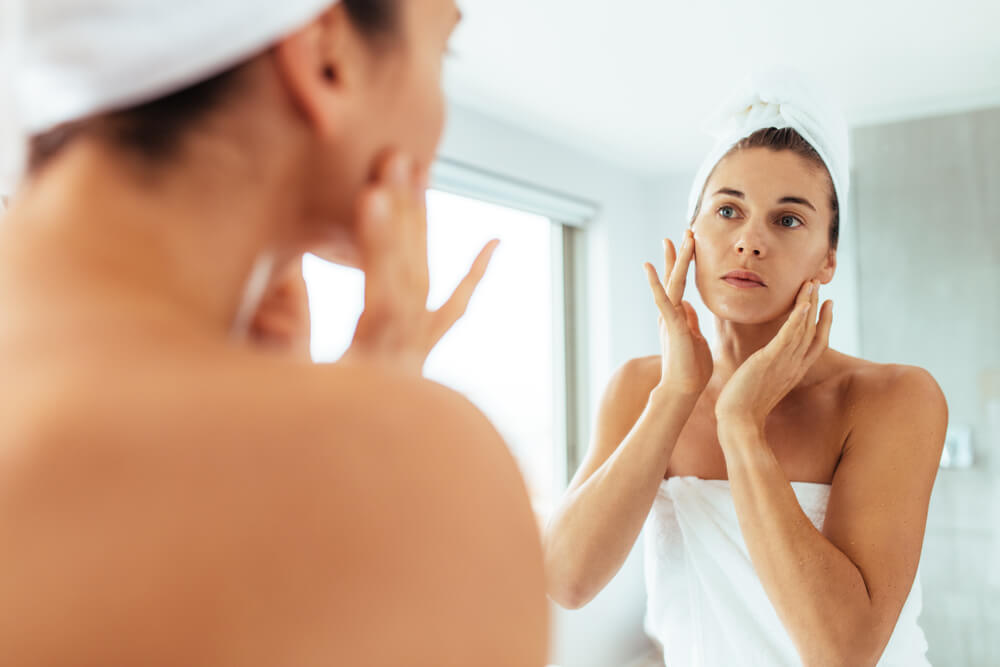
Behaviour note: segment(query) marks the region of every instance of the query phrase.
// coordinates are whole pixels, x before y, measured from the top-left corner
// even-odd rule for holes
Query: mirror
[[[443,155],[560,193],[596,201],[600,211],[579,230],[577,328],[589,341],[576,361],[580,382],[579,420],[568,418],[579,437],[567,442],[565,482],[576,471],[587,448],[600,397],[615,369],[629,359],[659,353],[655,309],[640,267],[648,260],[662,271],[661,237],[682,238],[690,182],[713,142],[700,127],[749,69],[779,62],[807,72],[840,100],[851,130],[851,207],[843,212],[836,276],[820,293],[836,302],[831,347],[874,362],[914,365],[931,372],[948,401],[950,427],[930,503],[920,565],[923,601],[919,624],[926,636],[930,664],[984,666],[1000,660],[1000,587],[989,565],[1000,560],[1000,457],[996,456],[1000,309],[1000,201],[994,185],[1000,173],[995,147],[1000,144],[1000,45],[987,27],[1000,18],[1000,8],[967,1],[945,15],[894,2],[808,7],[710,2],[685,8],[674,3],[502,2],[463,2],[466,19],[454,41],[447,88],[454,107]],[[571,612],[554,605],[557,624],[553,662],[568,667],[626,664],[643,650],[646,589],[641,538],[617,576],[584,608]],[[707,337],[714,343],[713,313],[700,301],[692,276],[686,295],[694,304]]]

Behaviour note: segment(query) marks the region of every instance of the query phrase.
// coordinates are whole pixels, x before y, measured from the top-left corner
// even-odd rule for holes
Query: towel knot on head
[[[796,70],[776,67],[750,74],[704,123],[703,129],[717,141],[697,173],[689,199],[689,220],[693,220],[706,182],[719,162],[739,141],[764,128],[793,129],[816,150],[829,172],[841,211],[846,210],[849,191],[849,139],[847,122],[835,100],[813,82]]]

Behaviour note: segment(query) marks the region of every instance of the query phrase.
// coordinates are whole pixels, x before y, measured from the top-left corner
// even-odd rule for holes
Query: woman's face
[[[397,0],[399,16],[395,34],[389,38],[390,46],[375,53],[378,71],[363,103],[368,115],[368,126],[378,133],[378,139],[389,147],[403,151],[421,165],[429,166],[436,154],[445,123],[445,102],[442,83],[443,60],[447,52],[449,40],[462,15],[454,0]]]
[[[792,308],[796,294],[806,280],[818,279],[825,284],[832,280],[837,256],[828,241],[832,214],[830,203],[831,183],[826,171],[791,152],[754,148],[734,152],[720,162],[706,185],[701,208],[694,222],[696,282],[704,303],[720,319],[749,324],[767,323],[785,316]],[[736,271],[754,272],[760,281],[741,280],[726,275]]]
[[[357,195],[369,184],[381,160],[390,152],[401,153],[423,169],[431,167],[443,132],[446,108],[442,84],[443,62],[451,35],[462,16],[454,0],[397,0],[397,17],[390,31],[376,37],[367,36],[351,26],[348,34],[331,32],[332,37],[319,37],[343,46],[331,48],[341,68],[334,83],[304,84],[302,94],[316,109],[315,114],[320,132],[313,145],[309,173],[314,199],[307,210],[307,226],[318,237],[310,242],[315,253],[341,263],[356,264],[355,220]],[[315,64],[304,59],[302,69],[310,73]],[[347,11],[341,6],[333,11]]]

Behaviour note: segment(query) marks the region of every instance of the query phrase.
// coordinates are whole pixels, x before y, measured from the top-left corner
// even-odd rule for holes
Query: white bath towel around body
[[[663,650],[663,663],[668,667],[779,667],[803,664],[790,637],[782,624],[755,571],[740,528],[728,480],[705,480],[693,477],[671,477],[662,483],[645,526],[644,548],[647,592],[646,633]],[[882,667],[930,667],[926,659],[927,641],[917,621],[922,605],[919,572],[889,643],[878,665]],[[831,489],[830,485],[798,482],[791,484],[803,510],[818,529],[822,529]]]

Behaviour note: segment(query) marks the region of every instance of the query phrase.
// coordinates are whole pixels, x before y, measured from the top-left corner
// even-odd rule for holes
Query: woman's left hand
[[[747,359],[737,370],[725,385],[717,401],[715,411],[718,423],[739,423],[762,429],[766,418],[778,403],[798,384],[828,346],[832,317],[832,301],[825,302],[816,322],[819,281],[811,280],[802,285],[792,312],[772,341]]]

